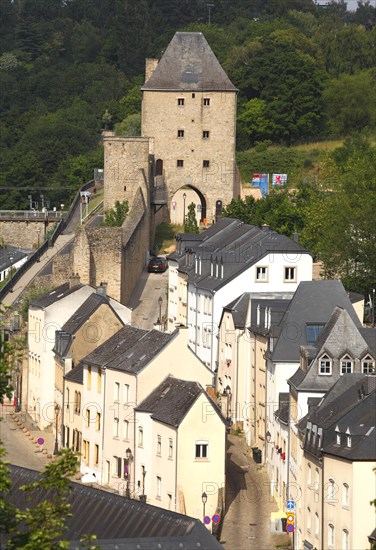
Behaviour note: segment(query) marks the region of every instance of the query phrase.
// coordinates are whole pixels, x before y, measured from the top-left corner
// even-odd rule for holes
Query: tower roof
[[[171,91],[228,91],[236,92],[237,90],[230,80],[201,32],[176,32],[153,73],[141,88],[142,90]]]

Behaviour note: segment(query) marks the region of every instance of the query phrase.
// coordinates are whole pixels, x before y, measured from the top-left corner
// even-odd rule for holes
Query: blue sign
[[[293,533],[295,529],[294,525],[290,524],[288,526],[287,524],[286,531],[289,533]]]
[[[206,525],[210,524],[211,520],[212,519],[208,516],[204,516],[204,517],[203,521],[205,525]]]
[[[293,500],[287,500],[287,506],[286,504],[287,510],[293,510],[295,509],[295,505]]]

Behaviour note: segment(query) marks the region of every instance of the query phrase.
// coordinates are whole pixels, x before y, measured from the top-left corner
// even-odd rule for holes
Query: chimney
[[[104,297],[108,296],[107,295],[107,282],[101,282],[99,287],[96,288],[96,294],[100,295]]]
[[[261,227],[262,231],[266,231],[264,232],[270,231],[270,225],[266,224],[262,224]]]
[[[158,63],[158,59],[152,58],[146,58],[145,75],[145,83],[147,82],[152,75],[156,68]]]
[[[69,278],[69,287],[70,289],[75,287],[79,285],[80,283],[80,277],[77,272],[76,274],[72,274]]]

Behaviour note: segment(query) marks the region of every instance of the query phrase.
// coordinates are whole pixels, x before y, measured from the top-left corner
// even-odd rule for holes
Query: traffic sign
[[[287,510],[294,510],[295,508],[295,504],[293,500],[287,500],[287,506],[286,504]]]
[[[38,438],[37,442],[39,445],[43,445],[44,443],[44,439],[42,438]]]
[[[215,514],[212,516],[212,520],[214,524],[218,524],[220,521],[220,516],[219,514]]]
[[[288,524],[286,527],[286,531],[289,533],[293,533],[295,529],[294,525],[292,524]]]
[[[212,519],[208,516],[204,516],[204,517],[203,521],[205,525],[206,525],[210,524],[211,520]]]
[[[293,525],[294,521],[294,513],[291,512],[287,514],[287,523],[292,523]]]

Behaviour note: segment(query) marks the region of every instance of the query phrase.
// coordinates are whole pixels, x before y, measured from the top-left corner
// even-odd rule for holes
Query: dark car
[[[168,264],[165,258],[161,257],[154,257],[150,259],[148,266],[148,271],[149,273],[153,272],[156,273],[165,272],[168,266]]]

